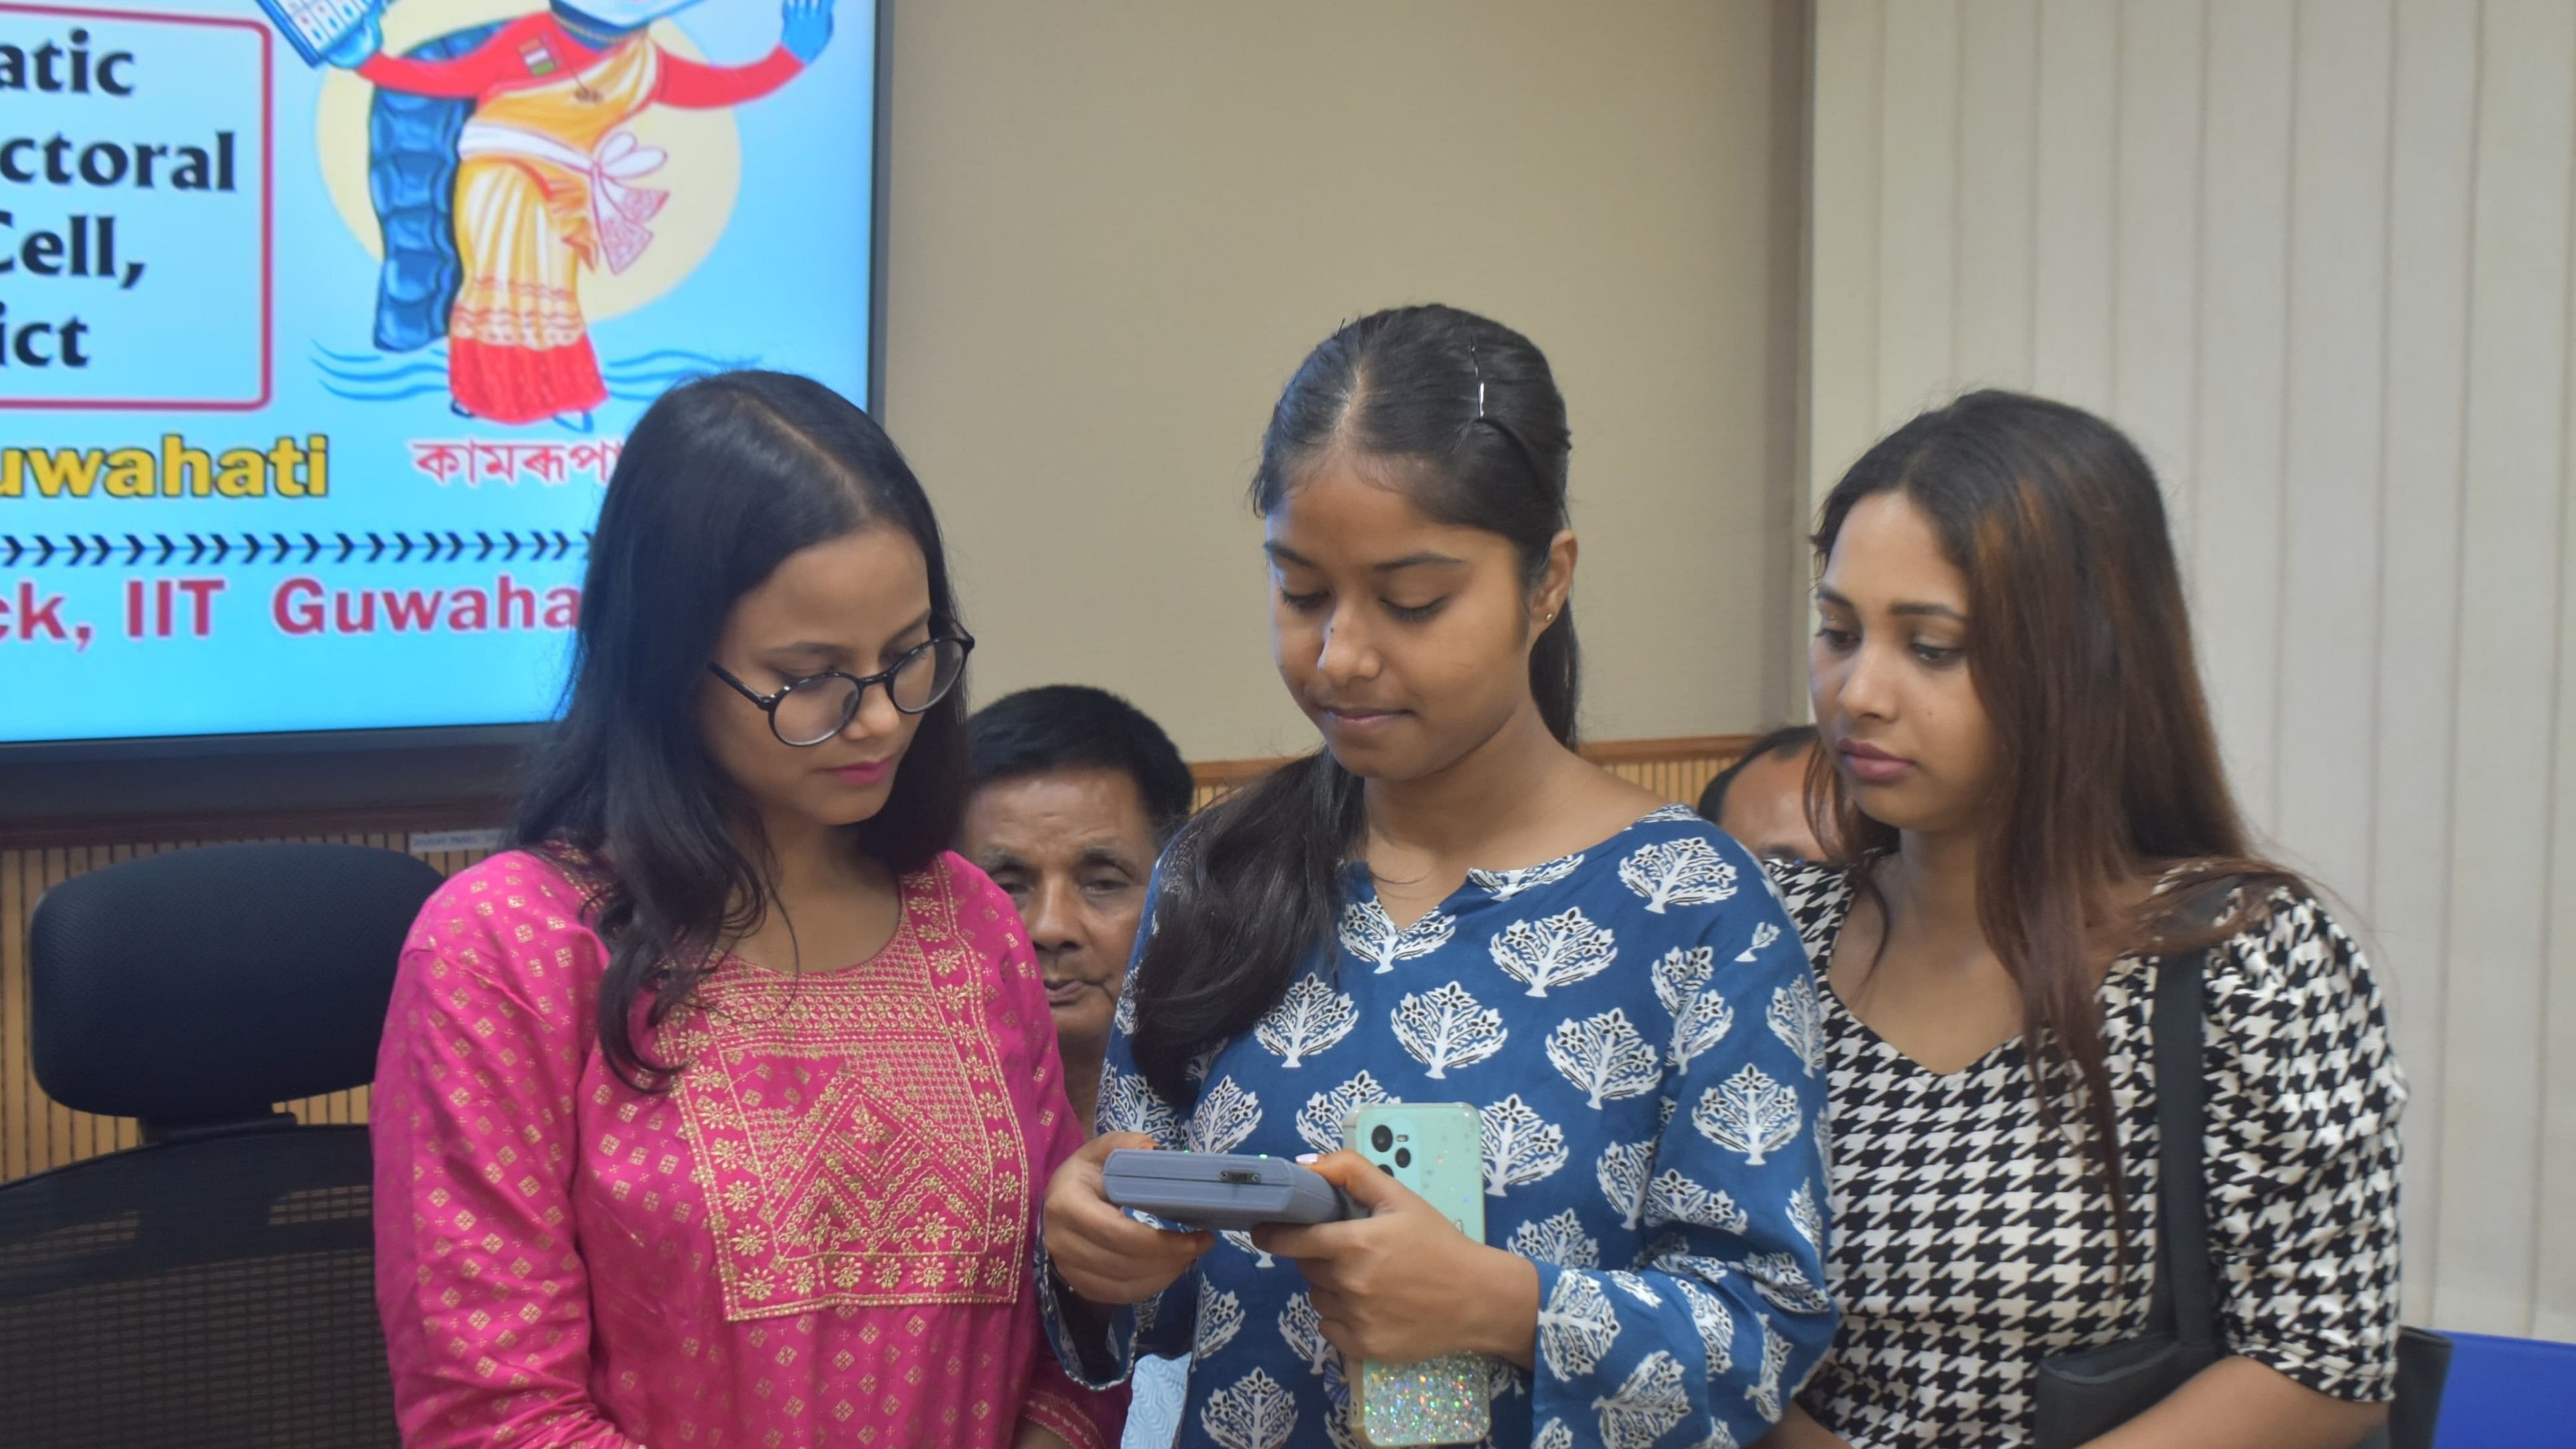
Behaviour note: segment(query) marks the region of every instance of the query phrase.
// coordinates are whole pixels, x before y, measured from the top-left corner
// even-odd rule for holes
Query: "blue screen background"
[[[83,27],[91,52],[130,51],[134,96],[12,95],[0,119],[0,145],[13,136],[189,143],[220,128],[236,131],[236,191],[230,196],[0,181],[10,260],[36,230],[69,231],[72,216],[115,215],[118,257],[146,263],[139,283],[0,272],[0,327],[81,315],[99,358],[86,373],[0,365],[0,450],[159,449],[166,433],[211,451],[327,435],[330,464],[327,498],[43,497],[22,457],[16,497],[0,488],[0,743],[518,723],[548,718],[560,698],[571,633],[542,623],[548,591],[577,587],[605,483],[594,477],[439,483],[415,464],[420,441],[593,448],[622,438],[651,395],[677,376],[721,362],[806,372],[863,403],[869,384],[874,5],[838,0],[834,40],[814,65],[773,94],[735,107],[740,178],[730,217],[705,261],[654,301],[590,329],[613,392],[586,434],[553,422],[513,428],[453,414],[436,352],[380,356],[371,341],[379,265],[333,204],[315,135],[327,72],[307,67],[252,5],[182,3],[112,19],[0,4],[0,42],[31,48]],[[777,0],[709,0],[669,20],[709,62],[744,65],[768,54],[780,36]],[[273,243],[269,401],[250,411],[153,407],[156,398],[232,404],[258,396],[260,150],[274,157],[266,230]],[[462,592],[496,593],[504,578],[536,595],[539,626],[458,630]],[[387,591],[418,606],[436,595],[439,627],[393,628],[382,607]],[[163,584],[205,580],[207,634],[183,592],[163,615]],[[270,77],[266,147],[255,146],[262,64]],[[662,214],[677,218],[693,197],[675,189]],[[487,4],[459,12],[459,25],[491,19]],[[403,12],[436,11],[448,0],[405,0]]]

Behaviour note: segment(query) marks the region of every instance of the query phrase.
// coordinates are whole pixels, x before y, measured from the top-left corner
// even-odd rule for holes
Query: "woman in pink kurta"
[[[409,1445],[628,1445],[616,1424],[656,1425],[660,1445],[997,1444],[1022,1414],[1082,1449],[1102,1449],[1096,1396],[1072,1387],[1040,1345],[1027,1290],[1034,1195],[1083,1138],[1066,1105],[1044,988],[1008,897],[953,854],[903,882],[904,920],[893,942],[865,963],[796,978],[729,961],[698,986],[699,1009],[663,1026],[663,1056],[690,1062],[667,1094],[641,1093],[606,1069],[588,1030],[604,953],[578,884],[542,857],[512,851],[459,874],[428,906],[407,946],[376,1081],[380,1281]]]
[[[1105,1449],[1118,1442],[1124,1398],[1077,1389],[1043,1347],[1032,1273],[1039,1194],[1085,1136],[1068,1105],[1045,989],[1013,905],[981,872],[935,845],[953,829],[963,767],[954,685],[965,654],[919,486],[865,416],[813,384],[754,373],[694,383],[655,406],[627,447],[595,545],[572,702],[521,815],[522,846],[457,875],[429,902],[405,945],[373,1095],[379,1294],[404,1441],[413,1448],[765,1449],[813,1446]],[[692,575],[669,551],[750,552]],[[713,500],[692,492],[773,487],[782,501]],[[744,416],[768,436],[766,448],[721,444]],[[633,682],[706,677],[669,702]],[[799,650],[848,653],[807,674]]]

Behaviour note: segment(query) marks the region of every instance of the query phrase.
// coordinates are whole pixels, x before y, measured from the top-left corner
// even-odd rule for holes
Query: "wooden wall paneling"
[[[1985,385],[2026,391],[2032,387],[2035,301],[2032,272],[2035,251],[2039,16],[2038,0],[1970,0],[1960,15],[1955,262],[1955,308],[1948,373],[1964,388]]]
[[[79,1154],[75,1131],[79,1115],[47,1098],[42,1122],[39,1127],[48,1157],[62,1161]],[[57,851],[47,851],[44,885],[49,888],[74,874],[91,868],[89,847],[75,847]]]
[[[5,896],[0,896],[0,967],[0,988],[6,992],[5,1035],[0,1035],[0,1143],[0,1177],[15,1177],[31,1171],[37,1119],[47,1107],[42,1098],[18,1085],[32,1080],[28,1028],[27,938],[24,923],[41,893],[42,855],[30,852],[0,855],[0,882],[5,882]]]
[[[2367,920],[2375,914],[2374,797],[2355,783],[2371,778],[2375,761],[2379,615],[2376,603],[2384,462],[2380,429],[2387,337],[2387,225],[2393,25],[2390,0],[2301,0],[2296,19],[2289,296],[2279,614],[2272,636],[2285,642],[2274,665],[2274,739],[2261,751],[2271,764],[2269,824]]]
[[[2112,399],[2117,187],[2112,159],[2117,149],[2120,84],[2118,0],[2043,0],[2039,15],[2033,281],[2033,387],[2044,394],[2096,410],[2108,409]]]
[[[32,1077],[27,1059],[26,921],[38,892],[32,888],[33,860],[25,853],[0,854],[0,1181],[27,1174],[31,1136],[26,1117],[38,1105],[32,1093],[17,1088]]]
[[[2395,12],[2388,232],[2387,355],[2380,426],[2383,442],[2375,768],[2374,963],[2414,1094],[2405,1119],[2407,1189],[2402,1195],[2409,1321],[2429,1321],[2439,1266],[2438,1184],[2444,1174],[2442,1045],[2451,864],[2453,702],[2456,686],[2461,488],[2478,27],[2477,0],[2398,0]]]
[[[1876,418],[1861,445],[1942,397],[1953,351],[1958,221],[1960,0],[1902,0],[1885,11],[1879,127],[1882,210],[1877,231],[1879,336]],[[1890,217],[1905,217],[1904,226],[1888,225]]]
[[[2193,491],[2176,509],[2176,539],[2192,594],[2205,680],[2238,799],[2259,831],[2273,832],[2273,748],[2277,733],[2285,392],[2288,350],[2289,203],[2293,134],[2295,14],[2291,0],[2229,0],[2209,12],[2206,133],[2218,140],[2207,148],[2200,230],[2200,330],[2197,353],[2198,426],[2188,476]]]
[[[1615,762],[1607,765],[1613,772],[1676,803],[1695,805],[1700,794],[1732,757],[1708,756],[1704,757],[1632,762]]]
[[[145,853],[191,848],[194,842],[0,851],[0,1182],[140,1143],[139,1127],[133,1120],[74,1113],[46,1098],[35,1084],[28,1056],[26,966],[27,920],[45,890],[82,872]],[[1587,757],[1676,803],[1693,804],[1710,779],[1750,743],[1750,736],[1722,735],[1668,739],[1611,741],[1584,746]],[[364,1124],[370,1092],[362,1087],[279,1105],[307,1123]],[[1279,763],[1278,759],[1210,762],[1194,767],[1201,807]],[[408,851],[411,837],[398,831],[300,837]],[[440,873],[452,875],[484,858],[487,851],[421,852]]]
[[[2555,651],[2546,644],[2559,603],[2558,512],[2565,482],[2561,412],[2566,405],[2570,168],[2576,161],[2576,9],[2558,0],[2491,0],[2483,7],[2473,212],[2458,697],[2456,701],[2448,1008],[2441,1069],[2445,1074],[2437,1322],[2470,1330],[2527,1333],[2533,1317],[2538,1089],[2550,793],[2535,772],[2550,755]]]
[[[1880,73],[1884,60],[1883,0],[1822,0],[1817,11],[1813,44],[1817,72],[1869,77],[1869,83],[1817,90],[1814,99],[1809,187],[1811,216],[1807,306],[1810,367],[1807,515],[1878,432],[1879,257],[1877,221],[1881,190]]]

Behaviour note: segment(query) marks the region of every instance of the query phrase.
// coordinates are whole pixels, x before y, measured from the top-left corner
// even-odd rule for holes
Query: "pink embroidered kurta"
[[[429,902],[405,947],[372,1097],[379,1293],[402,1431],[410,1448],[687,1449],[1008,1445],[1026,1419],[1085,1449],[1117,1444],[1124,1398],[1075,1388],[1043,1346],[1031,1273],[1037,1208],[1050,1171],[1079,1148],[1038,969],[1010,901],[954,854],[903,880],[901,923],[889,944],[862,964],[796,978],[728,959],[655,1035],[659,1059],[686,1063],[666,1093],[641,1093],[618,1079],[595,1046],[595,1003],[606,956],[576,884],[548,861],[513,851],[457,875]]]

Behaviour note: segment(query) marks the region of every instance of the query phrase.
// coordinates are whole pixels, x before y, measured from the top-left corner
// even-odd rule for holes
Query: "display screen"
[[[0,3],[0,744],[507,724],[544,720],[558,705],[591,528],[628,428],[651,399],[685,376],[748,364],[806,373],[863,402],[870,382],[876,8],[865,0],[399,0],[184,0],[148,8]]]

